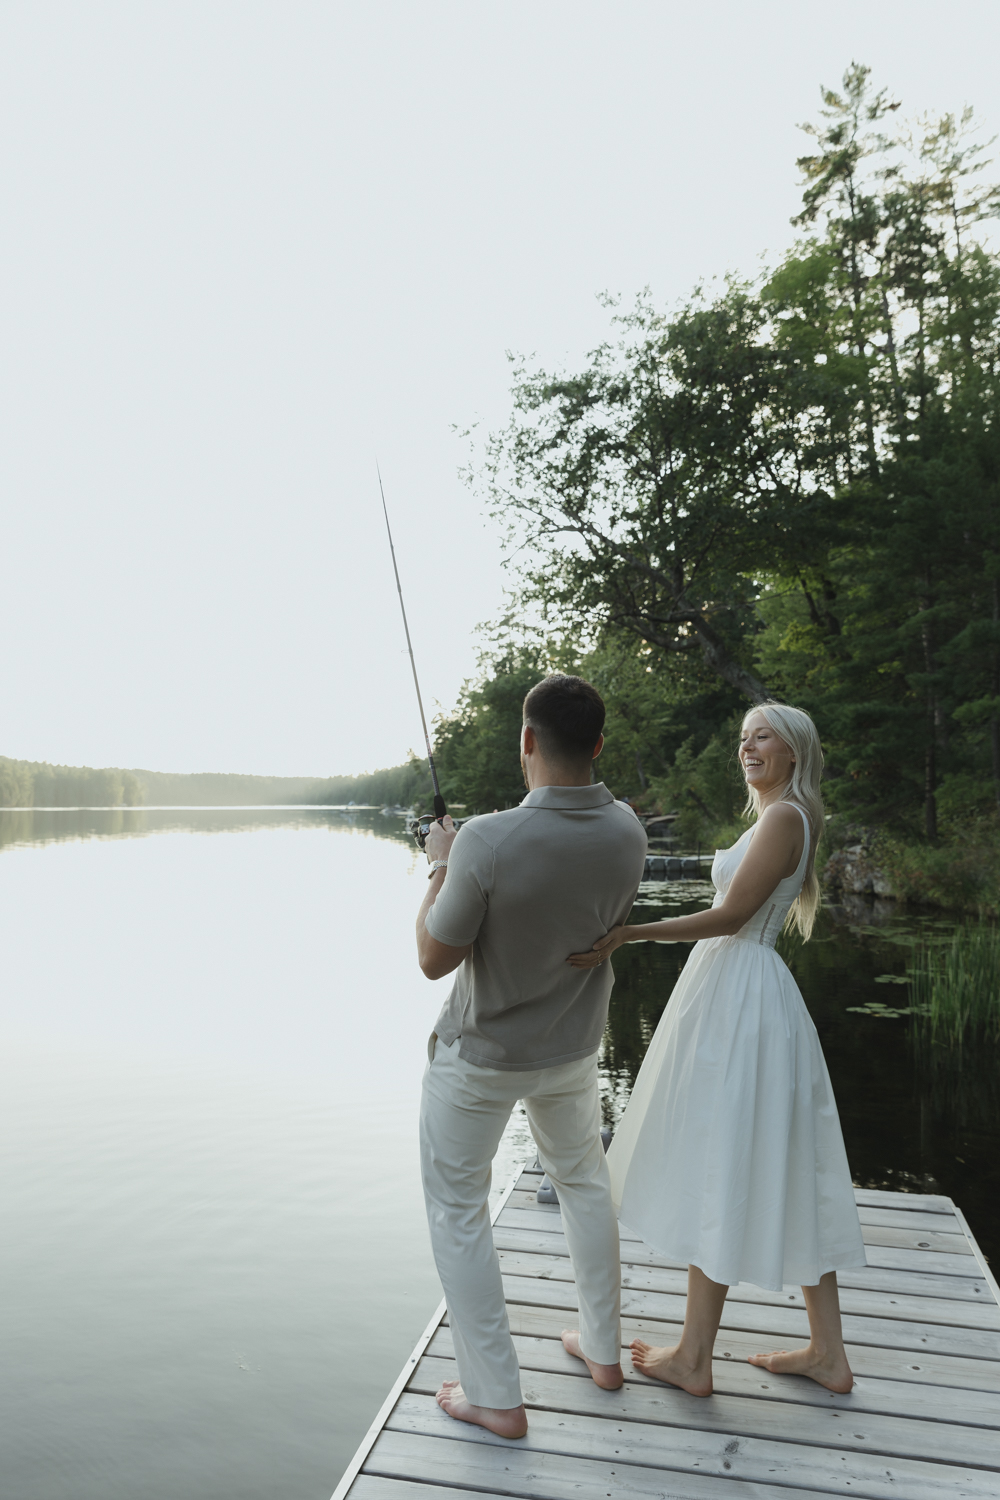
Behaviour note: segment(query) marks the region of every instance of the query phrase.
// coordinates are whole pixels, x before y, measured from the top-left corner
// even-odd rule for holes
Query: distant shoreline
[[[173,773],[134,769],[76,767],[18,760],[0,755],[0,809],[166,808],[327,806],[344,808],[352,803],[357,807],[410,806],[427,795],[429,784],[426,762],[412,758],[406,764],[356,776],[308,777],[283,777],[221,772]]]

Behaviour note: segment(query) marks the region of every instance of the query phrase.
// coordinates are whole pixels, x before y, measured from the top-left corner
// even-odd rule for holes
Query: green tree
[[[435,730],[435,756],[446,801],[464,804],[469,812],[488,812],[518,805],[525,791],[519,756],[519,744],[524,696],[547,673],[538,651],[530,649],[503,653],[479,683],[466,685],[453,716],[439,718]]]
[[[954,808],[985,783],[1000,802],[1000,262],[978,229],[1000,209],[1000,191],[985,180],[986,149],[974,141],[970,111],[891,137],[897,104],[872,86],[868,69],[852,64],[839,91],[825,89],[812,152],[799,159],[804,188],[800,241],[758,288],[732,282],[710,303],[700,296],[669,318],[641,298],[634,312],[616,318],[620,342],[600,346],[577,376],[555,376],[517,366],[511,423],[488,444],[482,478],[526,557],[522,593],[554,630],[619,680],[611,698],[619,745],[606,756],[615,778],[643,791],[644,759],[665,742],[690,796],[701,796],[692,767],[709,767],[738,703],[779,695],[813,710],[828,746],[831,800],[856,814],[907,821],[920,808],[925,834],[936,838],[940,796]],[[725,692],[713,700],[714,723],[683,734],[680,701],[713,698],[709,684]],[[663,796],[675,784],[661,768],[655,781]]]

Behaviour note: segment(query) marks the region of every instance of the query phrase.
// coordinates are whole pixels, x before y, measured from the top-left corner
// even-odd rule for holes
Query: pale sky
[[[820,83],[836,86],[852,58],[869,63],[911,116],[974,106],[989,135],[1000,127],[1000,12],[994,0],[844,0],[838,4],[562,0],[321,4],[250,0],[185,3],[8,3],[0,7],[0,374],[4,437],[0,450],[0,754],[77,764],[325,776],[396,763],[421,742],[379,504],[374,462],[381,462],[426,699],[449,709],[476,663],[476,626],[502,607],[499,535],[457,478],[467,450],[452,428],[501,426],[508,410],[508,349],[534,353],[547,365],[575,364],[608,330],[598,291],[632,296],[646,284],[668,305],[705,277],[753,269],[792,240],[801,121],[817,118]]]

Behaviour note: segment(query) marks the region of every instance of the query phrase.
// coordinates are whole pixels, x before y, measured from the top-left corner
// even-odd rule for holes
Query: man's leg
[[[488,1205],[492,1161],[518,1092],[520,1076],[472,1066],[458,1058],[458,1043],[447,1049],[439,1040],[424,1077],[420,1126],[421,1166],[432,1248],[447,1301],[462,1391],[474,1407],[511,1413],[512,1425],[522,1430],[501,1435],[521,1435],[525,1427],[515,1416],[522,1406],[518,1364],[509,1330],[500,1270],[492,1236]],[[450,1414],[477,1421],[462,1410]],[[495,1432],[505,1425],[486,1422]]]
[[[620,1253],[617,1221],[613,1208],[609,1173],[601,1140],[597,1055],[533,1075],[537,1081],[524,1103],[542,1163],[558,1192],[566,1238],[576,1278],[580,1317],[578,1348],[567,1347],[587,1360],[598,1383],[611,1389],[621,1384]]]

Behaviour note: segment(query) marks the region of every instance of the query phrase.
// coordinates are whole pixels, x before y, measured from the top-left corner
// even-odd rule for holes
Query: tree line
[[[429,784],[427,765],[412,755],[404,765],[353,776],[313,777],[274,777],[235,773],[178,773],[65,766],[0,757],[0,808],[132,807],[157,806],[221,807],[301,804],[344,805],[349,803],[411,807]]]
[[[0,757],[0,808],[96,806],[100,807],[140,806],[146,801],[145,790],[136,773],[122,769],[61,766]]]
[[[499,625],[482,677],[438,728],[439,756],[450,795],[473,806],[503,805],[522,795],[518,767],[503,747],[523,687],[550,668],[584,671],[602,687],[609,705],[608,749],[600,770],[619,795],[677,806],[695,833],[733,815],[738,794],[731,749],[745,707],[772,697],[807,708],[820,727],[827,755],[825,794],[835,813],[934,842],[970,818],[996,820],[1000,783],[1000,260],[984,230],[1000,211],[1000,189],[986,180],[987,148],[977,141],[971,110],[899,129],[896,102],[854,64],[838,90],[825,90],[807,154],[798,159],[804,193],[794,248],[759,278],[700,289],[676,311],[659,310],[646,292],[630,310],[611,305],[613,335],[574,373],[545,371],[515,360],[511,418],[468,472],[471,484],[508,526],[511,548],[523,561],[509,617]]]
[[[317,795],[317,788],[334,783],[317,783],[315,778],[272,777],[234,773],[170,773],[112,768],[78,767],[26,761],[0,756],[0,808],[43,807],[236,806],[277,805],[324,800]]]

